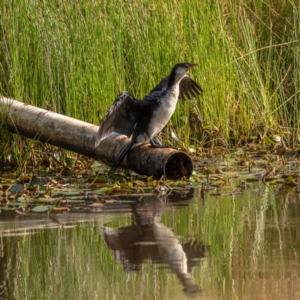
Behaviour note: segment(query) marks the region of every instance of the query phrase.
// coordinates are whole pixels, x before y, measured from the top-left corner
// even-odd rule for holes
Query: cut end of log
[[[183,177],[189,178],[192,174],[193,170],[193,164],[191,159],[186,153],[182,152],[173,152],[168,158],[165,163],[164,170],[164,174],[167,179],[179,179]]]

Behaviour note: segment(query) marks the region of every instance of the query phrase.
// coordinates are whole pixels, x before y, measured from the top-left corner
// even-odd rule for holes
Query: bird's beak
[[[185,70],[188,71],[193,68],[197,66],[198,66],[197,62],[196,64],[192,64]]]

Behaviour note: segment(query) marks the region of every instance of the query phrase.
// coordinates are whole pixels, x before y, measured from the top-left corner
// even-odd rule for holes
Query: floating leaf
[[[15,184],[17,185],[13,185],[10,189],[11,192],[18,192],[23,190],[23,185],[19,184]]]
[[[17,208],[13,207],[15,208],[4,207],[0,207],[1,210],[8,211],[13,211]]]
[[[31,209],[31,211],[36,212],[47,212],[48,210],[48,206],[35,206],[35,207]]]

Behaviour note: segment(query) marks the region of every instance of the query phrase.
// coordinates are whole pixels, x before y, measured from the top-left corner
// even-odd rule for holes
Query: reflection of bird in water
[[[174,210],[174,205],[167,201],[172,201],[170,196],[163,198],[152,196],[144,196],[139,202],[132,205],[134,219],[133,224],[125,227],[115,228],[105,227],[99,223],[102,237],[107,245],[114,253],[115,259],[123,264],[126,271],[137,271],[141,270],[141,265],[150,259],[155,264],[164,264],[175,274],[183,287],[184,292],[190,296],[197,296],[201,291],[201,287],[196,284],[192,274],[192,269],[198,265],[199,258],[204,257],[205,247],[202,243],[195,241],[193,242],[189,241],[182,243],[175,235],[172,229],[164,225],[161,221],[161,217],[165,211]]]
[[[192,276],[188,260],[192,258],[187,256],[191,254],[185,251],[183,246],[170,228],[166,227],[164,224],[160,223],[160,217],[156,216],[151,216],[148,223],[145,219],[144,224],[149,223],[149,225],[142,229],[144,227],[131,226],[118,229],[108,227],[100,226],[101,234],[109,249],[113,250],[114,254],[116,260],[122,263],[127,271],[136,271],[140,270],[140,265],[146,260],[150,258],[155,262],[166,264],[170,269],[176,275],[183,287],[184,292],[189,296],[193,296],[197,295],[201,292],[201,288],[196,284]],[[204,255],[203,249],[202,245],[199,249],[195,250],[198,258]]]
[[[103,139],[113,132],[126,135],[129,137],[132,135],[131,141],[125,148],[110,169],[109,173],[113,173],[118,167],[128,152],[134,144],[139,142],[146,143],[150,142],[153,147],[164,147],[160,141],[156,136],[165,126],[173,114],[175,110],[178,99],[186,98],[190,99],[198,95],[202,92],[202,88],[186,74],[188,71],[198,65],[197,64],[185,63],[179,63],[174,66],[169,76],[165,77],[142,101],[137,100],[128,92],[121,92],[118,96],[113,104],[109,109],[102,123],[99,128],[95,144],[96,148]]]
[[[201,289],[195,284],[194,280],[191,276],[188,271],[188,262],[186,253],[183,249],[182,245],[171,229],[167,227],[158,220],[152,224],[154,236],[157,242],[158,251],[160,254],[163,263],[167,263],[170,268],[176,275],[184,287],[184,291],[189,295],[197,295],[200,293]]]

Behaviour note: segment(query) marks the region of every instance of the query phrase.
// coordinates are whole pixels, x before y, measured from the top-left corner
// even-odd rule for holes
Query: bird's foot
[[[162,144],[162,142],[156,137],[152,139],[150,139],[150,143],[152,147],[157,148],[170,148],[167,146]]]

